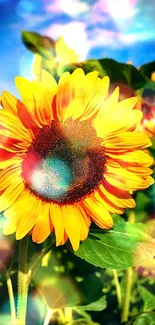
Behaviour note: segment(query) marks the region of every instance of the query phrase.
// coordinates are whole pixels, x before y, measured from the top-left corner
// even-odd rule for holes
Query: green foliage
[[[89,311],[101,311],[106,308],[106,296],[102,296],[102,297],[95,301],[91,303],[89,303],[85,305],[78,306],[78,309]]]
[[[155,313],[145,313],[137,317],[133,324],[134,325],[155,325]]]
[[[138,212],[146,211],[147,208],[149,203],[150,203],[151,199],[149,198],[147,194],[141,191],[140,191],[136,193],[136,200],[135,215]]]
[[[151,61],[151,62],[144,64],[140,67],[140,71],[143,75],[149,79],[150,79],[152,73],[155,72],[155,61]]]
[[[38,53],[39,54],[47,59],[51,59],[55,54],[55,48],[54,41],[52,38],[45,36],[41,36],[40,34],[33,32],[26,31],[22,31],[22,40],[25,45],[28,49],[34,53]]]
[[[133,66],[131,65],[118,62],[112,59],[108,59],[104,58],[106,59],[91,60],[87,60],[83,62],[82,62],[76,66],[72,66],[72,65],[64,67],[64,71],[68,71],[73,72],[76,67],[79,66],[87,73],[93,71],[98,71],[100,77],[105,77],[103,76],[108,75],[112,83],[118,82],[121,83],[126,84],[133,88],[135,90],[143,87],[147,82],[146,78]]]
[[[150,311],[155,309],[155,296],[148,290],[144,287],[142,286],[138,286],[138,290],[142,299],[143,299],[144,303],[143,310],[146,311]]]
[[[127,84],[135,90],[143,87],[146,83],[147,82],[146,79],[140,72],[137,68],[130,64],[126,64],[118,62],[112,59],[101,59],[99,61],[102,66],[102,67],[110,78],[111,82],[121,82]]]
[[[151,202],[151,199],[148,194],[147,190],[145,191],[137,191],[135,194],[135,198],[136,206],[134,210],[134,214],[135,222],[143,222],[147,220],[148,214],[148,209]],[[128,216],[131,212],[131,210],[126,210]]]
[[[136,90],[141,88],[145,86],[148,80],[144,73],[142,73],[145,69],[141,67],[142,72],[132,65],[130,64],[126,64],[118,62],[116,60],[105,58],[96,60],[94,59],[90,60],[86,60],[83,62],[78,62],[74,64],[68,64],[62,67],[62,72],[65,71],[73,72],[77,67],[81,67],[86,73],[93,71],[98,71],[100,77],[104,77],[105,75],[109,76],[112,83],[119,82],[129,85],[132,89]],[[58,80],[60,73],[59,75],[57,64],[53,62],[53,58],[56,56],[55,47],[55,42],[51,38],[41,35],[37,33],[26,31],[22,31],[22,40],[25,45],[28,49],[34,53],[38,53],[42,58],[42,67],[50,73]]]
[[[155,244],[151,238],[145,232],[145,230],[142,224],[131,224],[127,222],[117,223],[112,230],[105,231],[97,229],[90,232],[89,236],[80,246],[79,250],[75,254],[79,257],[96,266],[103,268],[120,269],[124,269],[130,266],[134,266],[139,264],[148,259],[153,257],[155,249]]]
[[[44,298],[48,306],[53,309],[69,307],[75,307],[79,309],[84,310],[100,311],[106,308],[106,296],[103,295],[102,288],[102,283],[98,278],[91,274],[84,278],[81,278],[81,281],[77,281],[77,279],[69,274],[65,273],[63,274],[58,273],[52,275],[49,267],[40,267],[37,271],[33,281],[40,292]]]

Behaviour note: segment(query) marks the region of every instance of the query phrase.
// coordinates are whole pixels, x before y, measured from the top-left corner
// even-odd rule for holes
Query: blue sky
[[[33,56],[25,47],[21,41],[21,30],[27,30],[37,32],[51,37],[56,40],[62,34],[67,44],[77,52],[82,60],[88,58],[96,58],[107,57],[115,59],[121,62],[131,61],[134,65],[139,66],[142,64],[155,59],[155,39],[154,35],[155,25],[154,15],[155,9],[155,0],[86,0],[88,1],[79,0],[0,0],[0,15],[1,13],[0,28],[0,92],[5,89],[12,92],[16,95],[17,93],[14,86],[14,77],[17,75],[22,75],[26,77],[31,77],[31,67]]]

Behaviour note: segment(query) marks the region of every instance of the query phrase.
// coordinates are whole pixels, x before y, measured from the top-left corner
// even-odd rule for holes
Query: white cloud
[[[108,14],[115,20],[125,20],[135,16],[138,11],[138,10],[135,6],[135,5],[137,2],[137,0],[99,0],[95,3],[94,8],[94,10],[98,12],[100,12]]]
[[[81,22],[70,22],[72,23],[64,24],[54,24],[45,30],[44,31],[45,34],[50,37],[56,40],[60,36],[62,36],[67,45],[77,53],[80,61],[85,60],[89,49],[89,42],[87,36],[85,23]]]
[[[52,4],[47,4],[45,5],[45,9],[49,12],[54,13],[63,12],[73,17],[77,17],[78,15],[86,13],[89,11],[90,7],[86,2],[84,2],[77,0],[56,0],[52,1]]]
[[[91,48],[100,47],[104,46],[108,47],[107,46],[113,49],[119,48],[120,46],[120,34],[119,32],[111,31],[104,29],[103,29],[96,27],[96,29],[95,27],[91,33],[90,32],[89,39],[90,46]]]

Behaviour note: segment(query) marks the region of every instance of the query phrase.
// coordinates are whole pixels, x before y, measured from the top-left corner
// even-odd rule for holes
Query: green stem
[[[130,267],[124,272],[126,272],[125,277],[125,288],[124,301],[122,306],[121,323],[127,322],[128,320],[129,314],[130,302],[132,286],[133,278],[133,271],[132,267]]]
[[[12,282],[10,278],[9,274],[6,270],[6,281],[8,290],[9,298],[10,306],[11,316],[11,320],[12,324],[16,324],[16,313],[15,304],[13,291]]]
[[[118,274],[116,270],[115,269],[111,270],[113,271],[114,280],[116,291],[118,303],[120,310],[121,308],[122,303],[121,290],[120,285],[118,277]]]
[[[28,235],[21,240],[20,239],[19,250],[19,259],[18,278],[18,295],[17,314],[17,318],[19,322],[20,325],[26,325],[26,321],[27,303],[28,293],[29,281],[27,265],[27,258],[28,244],[28,240],[29,236]]]
[[[16,324],[16,313],[15,302],[13,290],[12,282],[11,280],[9,271],[8,271],[2,261],[0,261],[0,264],[3,268],[5,272],[6,282],[8,291],[9,299],[10,306],[11,318],[11,322],[12,324]]]
[[[67,322],[70,324],[72,323],[72,308],[70,307],[65,307],[64,312],[65,317]]]

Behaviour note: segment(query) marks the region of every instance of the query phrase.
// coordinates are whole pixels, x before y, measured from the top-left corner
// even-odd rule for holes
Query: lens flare
[[[56,309],[65,307],[69,304],[71,303],[71,298],[72,296],[72,300],[73,306],[79,304],[81,300],[81,294],[79,290],[73,282],[71,278],[68,276],[61,275],[57,276],[53,276],[49,275],[46,272],[46,278],[43,273],[42,278],[37,279],[33,279],[36,284],[37,289],[43,298],[43,300],[49,308],[53,309],[53,311]],[[37,291],[35,294],[37,297]]]
[[[29,52],[25,54],[21,57],[21,58],[19,62],[20,75],[31,80],[34,79],[34,75],[32,69],[32,67],[34,59],[34,55],[30,52]]]
[[[56,158],[46,158],[33,173],[31,177],[30,186],[41,195],[42,195],[46,198],[50,199],[61,198],[67,191],[72,180],[71,172],[69,167],[63,160]]]

